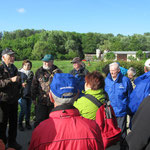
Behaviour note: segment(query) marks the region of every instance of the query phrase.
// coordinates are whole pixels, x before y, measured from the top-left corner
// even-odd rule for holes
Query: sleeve
[[[145,149],[148,144],[149,144],[150,134],[150,122],[149,117],[150,111],[149,107],[150,109],[150,98],[149,96],[145,99],[144,99],[135,115],[133,118],[132,126],[132,130],[131,131],[126,138],[127,144],[128,142],[129,150],[140,150]]]
[[[38,79],[38,72],[36,72],[35,76],[33,78],[31,88],[31,97],[34,101],[35,100],[38,93],[39,82]]]
[[[133,87],[131,81],[128,79],[127,85],[128,83],[127,87],[128,85],[127,89],[128,87],[128,97],[129,99],[131,92],[132,94]]]
[[[0,70],[0,89],[5,88],[8,86],[12,83],[10,79],[11,78],[3,79],[3,77],[2,72],[4,71]]]
[[[29,81],[27,82],[32,82],[34,75],[35,74],[31,71],[29,75],[27,80]]]

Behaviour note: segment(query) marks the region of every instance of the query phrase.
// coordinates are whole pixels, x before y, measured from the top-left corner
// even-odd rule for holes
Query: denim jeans
[[[28,122],[30,121],[30,116],[31,108],[32,100],[30,99],[26,99],[20,98],[18,102],[19,102],[21,109],[21,110],[19,114],[19,124],[22,124],[23,119],[24,121],[24,115],[25,117],[25,121]]]

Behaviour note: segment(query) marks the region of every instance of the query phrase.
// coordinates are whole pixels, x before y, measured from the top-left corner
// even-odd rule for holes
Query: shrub
[[[109,52],[105,54],[104,58],[106,58],[106,60],[114,60],[115,58],[115,54],[113,52]]]

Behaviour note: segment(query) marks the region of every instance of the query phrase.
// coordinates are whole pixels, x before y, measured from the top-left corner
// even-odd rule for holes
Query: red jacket
[[[95,121],[91,120],[81,117],[78,110],[76,109],[68,109],[62,110],[58,109],[57,111],[54,111],[49,114],[50,118],[40,123],[35,129],[32,134],[31,142],[29,148],[29,150],[104,150],[100,131]],[[60,107],[62,106],[57,106]]]

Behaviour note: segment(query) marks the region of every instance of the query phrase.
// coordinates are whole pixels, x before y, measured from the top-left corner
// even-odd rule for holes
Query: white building
[[[130,56],[134,57],[135,59],[136,57],[136,55],[137,51],[112,51],[115,55],[115,60],[120,60],[127,61],[131,61],[127,58]],[[143,51],[143,53],[145,53],[147,58],[150,57],[150,51]],[[138,60],[138,59],[137,58],[137,60]]]
[[[135,59],[136,57],[136,55],[137,51],[111,51],[112,52],[115,54],[115,58],[114,61],[120,60],[127,61],[131,61],[127,58],[130,56],[134,57]],[[105,54],[109,52],[111,52],[107,50],[106,49],[102,55],[100,52],[100,50],[95,51],[98,53],[94,54],[85,54],[85,59],[88,60],[94,60],[94,57],[98,57],[97,58],[99,57],[100,60],[104,59]],[[143,51],[143,53],[145,53],[147,58],[149,58],[150,56],[150,51]],[[137,59],[138,61],[138,58]]]

